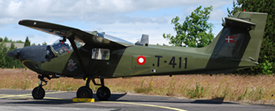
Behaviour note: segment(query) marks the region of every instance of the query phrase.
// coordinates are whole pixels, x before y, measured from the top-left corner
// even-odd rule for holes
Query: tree
[[[241,11],[241,8],[239,4],[238,3],[238,2],[233,1],[233,9],[231,10],[228,8],[227,7],[228,17],[233,17],[234,14]]]
[[[258,74],[265,73],[263,74],[271,73],[275,72],[275,47],[275,43],[274,45],[275,39],[275,18],[274,20],[275,15],[275,11],[274,9],[275,5],[275,1],[273,0],[238,0],[235,2],[234,0],[233,4],[233,8],[231,11],[228,9],[229,16],[231,16],[236,12],[245,10],[247,12],[261,12],[268,13],[264,35],[262,42],[262,44],[259,59],[258,61],[259,63],[260,64],[247,70],[244,70],[243,73],[249,73]]]
[[[4,39],[4,42],[10,42],[10,41],[6,36]]]
[[[164,32],[163,37],[166,39],[170,40],[169,44],[172,44],[176,46],[187,47],[202,47],[207,45],[214,39],[214,35],[212,34],[212,30],[213,24],[207,22],[210,16],[209,17],[211,10],[212,12],[212,6],[208,7],[205,7],[202,11],[202,6],[200,6],[192,12],[191,15],[187,16],[182,24],[179,23],[180,18],[177,16],[171,20],[171,23],[175,25],[174,28],[175,32],[176,30],[176,34],[177,35],[173,36],[170,34],[165,34]]]
[[[20,40],[16,40],[18,41],[15,41],[15,43],[24,43],[24,42]]]
[[[0,45],[0,68],[4,68],[5,67],[7,62],[6,62],[5,58],[7,50],[7,47],[6,47],[4,42],[1,42]]]
[[[24,45],[24,47],[29,46],[30,46],[31,42],[30,42],[28,37],[26,37]]]
[[[10,40],[6,37],[5,36],[6,41],[11,42],[11,46],[9,47],[6,46],[4,41],[2,42],[0,42],[0,68],[21,68],[25,67],[20,63],[20,61],[11,57],[9,57],[7,56],[7,52],[9,52],[15,50],[16,48],[14,44],[14,41]]]
[[[43,45],[47,45],[47,43],[45,41],[41,44]]]

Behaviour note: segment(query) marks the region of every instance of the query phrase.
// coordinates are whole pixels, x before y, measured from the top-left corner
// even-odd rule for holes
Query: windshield
[[[105,38],[112,41],[121,43],[134,44],[130,42],[116,37],[106,34],[104,34],[104,38]]]
[[[68,41],[63,42],[62,39],[60,39],[56,40],[52,45],[52,49],[53,47],[54,51],[60,54],[62,54],[66,52],[68,53],[72,50],[73,50],[70,42]],[[75,41],[75,43],[78,49],[79,48],[81,47],[86,44],[78,41]]]
[[[88,33],[93,33],[91,34],[95,35],[99,37],[102,37],[114,42],[123,43],[129,44],[133,45],[134,44],[130,42],[117,37],[112,36],[104,33],[100,33],[96,31],[85,31]]]

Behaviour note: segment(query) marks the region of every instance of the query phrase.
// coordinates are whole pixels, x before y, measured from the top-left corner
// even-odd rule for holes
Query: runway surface
[[[235,103],[218,101],[210,100],[199,100],[187,99],[172,97],[156,96],[152,96],[132,94],[112,94],[109,101],[98,101],[95,94],[94,95],[96,102],[90,103],[76,103],[72,102],[72,98],[76,96],[76,92],[51,91],[46,91],[46,97],[42,100],[33,100],[31,94],[31,90],[0,90],[0,110],[3,111],[38,111],[36,110],[43,111],[55,110],[78,111],[88,111],[86,110],[93,111],[144,111],[148,110],[153,111],[210,111],[275,111],[275,106],[259,105],[252,105]]]

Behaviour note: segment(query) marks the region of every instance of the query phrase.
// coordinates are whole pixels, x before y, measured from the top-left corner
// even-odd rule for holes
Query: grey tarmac
[[[42,100],[36,100],[32,99],[31,92],[30,90],[0,90],[0,110],[3,111],[38,111],[36,110],[43,111],[55,110],[78,111],[88,111],[86,110],[93,111],[148,111],[146,110],[155,111],[215,111],[275,111],[275,106],[263,105],[258,105],[244,104],[211,100],[207,100],[197,99],[199,100],[191,99],[187,99],[174,97],[158,96],[152,96],[136,94],[123,94],[115,93],[111,95],[109,101],[98,101],[95,94],[94,95],[96,102],[84,103],[76,103],[72,102],[72,98],[76,96],[76,92],[56,91],[46,91],[46,97]]]

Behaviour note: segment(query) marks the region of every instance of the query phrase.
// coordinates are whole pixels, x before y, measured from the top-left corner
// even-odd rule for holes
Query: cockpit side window
[[[50,46],[47,46],[47,50],[45,58],[47,61],[51,61],[49,60],[56,57],[54,53],[52,51]]]
[[[109,60],[110,58],[110,50],[109,49],[99,48],[93,48],[92,50],[92,54],[91,59],[100,60]]]
[[[70,42],[68,41],[64,41],[60,39],[57,40],[51,45],[53,49],[53,50],[55,53],[59,53],[60,55],[64,53],[69,53],[69,51],[73,50],[73,49]],[[75,39],[74,41],[75,43],[77,48],[80,48],[85,45],[85,43],[79,40]]]

